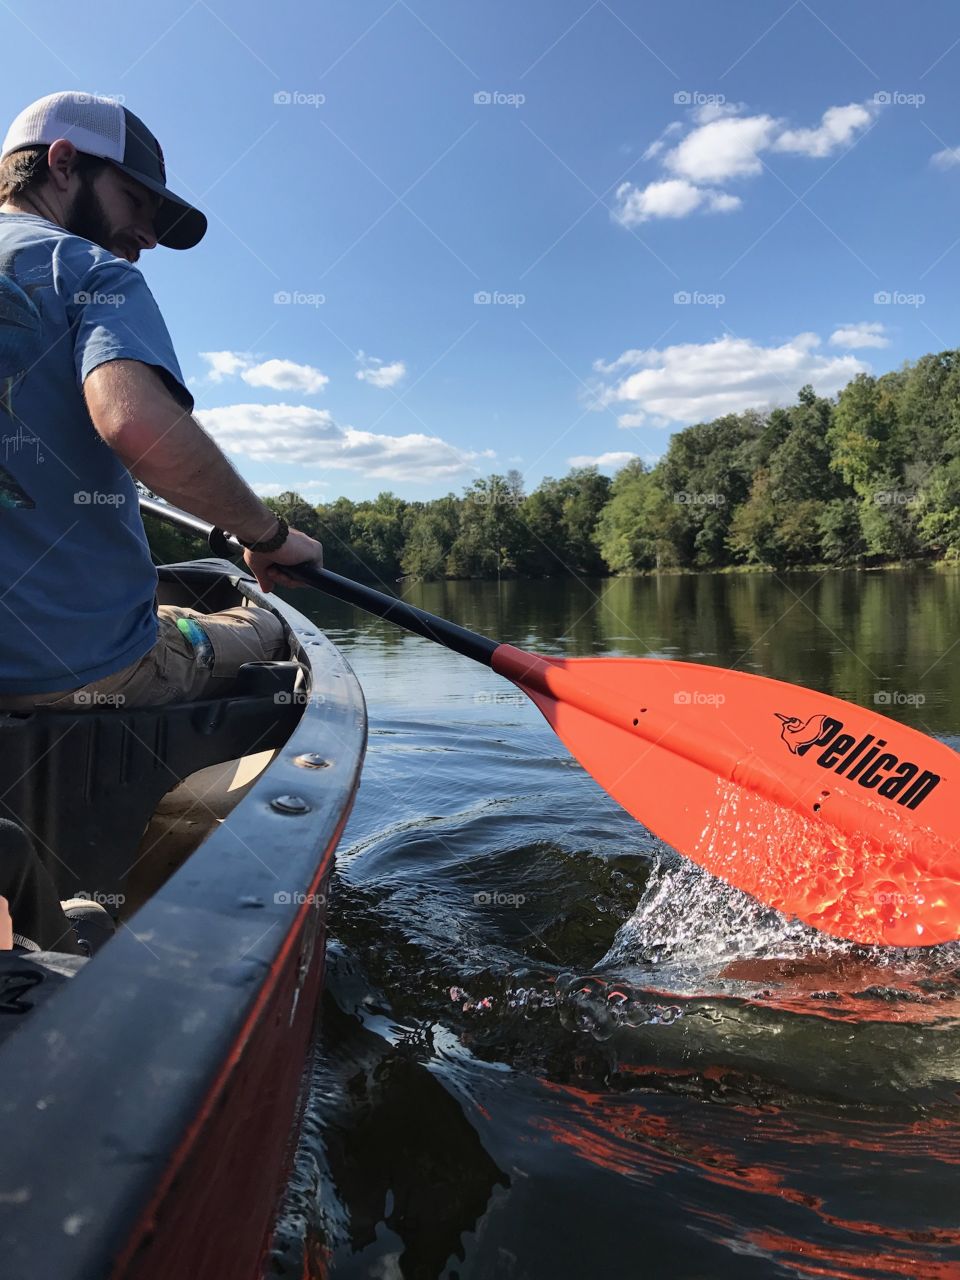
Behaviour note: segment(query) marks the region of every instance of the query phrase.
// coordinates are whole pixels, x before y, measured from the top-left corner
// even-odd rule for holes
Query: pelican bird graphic
[[[826,717],[821,714],[812,716],[805,721],[795,716],[789,716],[779,713],[775,713],[776,717],[782,722],[781,737],[786,744],[791,753],[796,754],[801,747],[805,747],[816,741],[821,735]]]

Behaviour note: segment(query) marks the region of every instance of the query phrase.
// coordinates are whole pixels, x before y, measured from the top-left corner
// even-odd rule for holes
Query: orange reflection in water
[[[595,1094],[572,1086],[543,1081],[556,1106],[538,1125],[548,1136],[594,1166],[649,1186],[656,1180],[678,1179],[669,1192],[686,1200],[687,1226],[737,1252],[764,1255],[799,1274],[857,1280],[909,1276],[921,1280],[960,1280],[960,1228],[909,1221],[910,1205],[894,1193],[900,1177],[920,1175],[949,1195],[960,1160],[960,1124],[940,1115],[900,1121],[859,1109],[827,1116],[806,1108],[720,1106],[654,1094],[639,1102],[634,1094]],[[882,1222],[862,1217],[866,1174],[875,1181],[890,1191],[875,1198]],[[796,1236],[769,1227],[799,1212],[803,1226]],[[692,1078],[692,1073],[657,1071],[662,1086]],[[702,1184],[720,1189],[722,1207],[702,1190]],[[725,1073],[717,1067],[699,1073],[720,1082]],[[634,1072],[650,1086],[652,1072]]]

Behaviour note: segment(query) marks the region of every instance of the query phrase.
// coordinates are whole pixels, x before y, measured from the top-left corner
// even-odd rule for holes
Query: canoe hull
[[[193,1280],[255,1280],[261,1274],[289,1167],[323,975],[326,893],[337,844],[356,795],[366,742],[366,713],[360,688],[346,661],[314,625],[274,597],[264,600],[252,582],[225,561],[168,568],[167,598],[213,600],[220,609],[245,597],[276,609],[287,625],[293,654],[310,670],[309,688],[297,726],[237,805],[96,957],[0,1044],[0,1229],[6,1270],[41,1280],[147,1280],[187,1275]],[[223,699],[222,716],[230,716],[230,699]],[[290,714],[289,697],[277,713]]]
[[[168,1280],[172,1276],[189,1276],[194,1280],[222,1280],[223,1276],[258,1277],[270,1241],[277,1208],[290,1164],[292,1137],[301,1108],[304,1062],[308,1061],[324,970],[324,917],[320,907],[308,908],[300,928],[293,933],[239,1038],[236,1051],[220,1073],[170,1165],[164,1183],[140,1217],[111,1276],[143,1280]],[[319,881],[315,893],[322,896],[326,879]]]

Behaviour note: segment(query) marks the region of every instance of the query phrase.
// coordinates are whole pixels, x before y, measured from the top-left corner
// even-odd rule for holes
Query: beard
[[[65,229],[71,233],[91,241],[112,253],[111,243],[114,236],[108,217],[100,199],[93,187],[93,179],[84,174],[68,217],[65,221]]]

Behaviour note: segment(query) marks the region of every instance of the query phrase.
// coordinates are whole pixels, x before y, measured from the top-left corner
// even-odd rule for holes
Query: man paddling
[[[179,250],[194,247],[206,233],[205,215],[168,189],[161,146],[139,118],[114,100],[65,91],[44,97],[24,110],[11,125],[0,152],[0,597],[0,709],[156,705],[228,692],[242,663],[286,655],[280,620],[266,608],[238,608],[207,615],[155,604],[157,579],[140,516],[134,476],[159,496],[236,535],[246,548],[245,561],[263,589],[299,583],[274,566],[323,561],[321,544],[287,525],[256,496],[191,414],[193,404],[158,306],[136,264],[142,252],[159,244]]]

